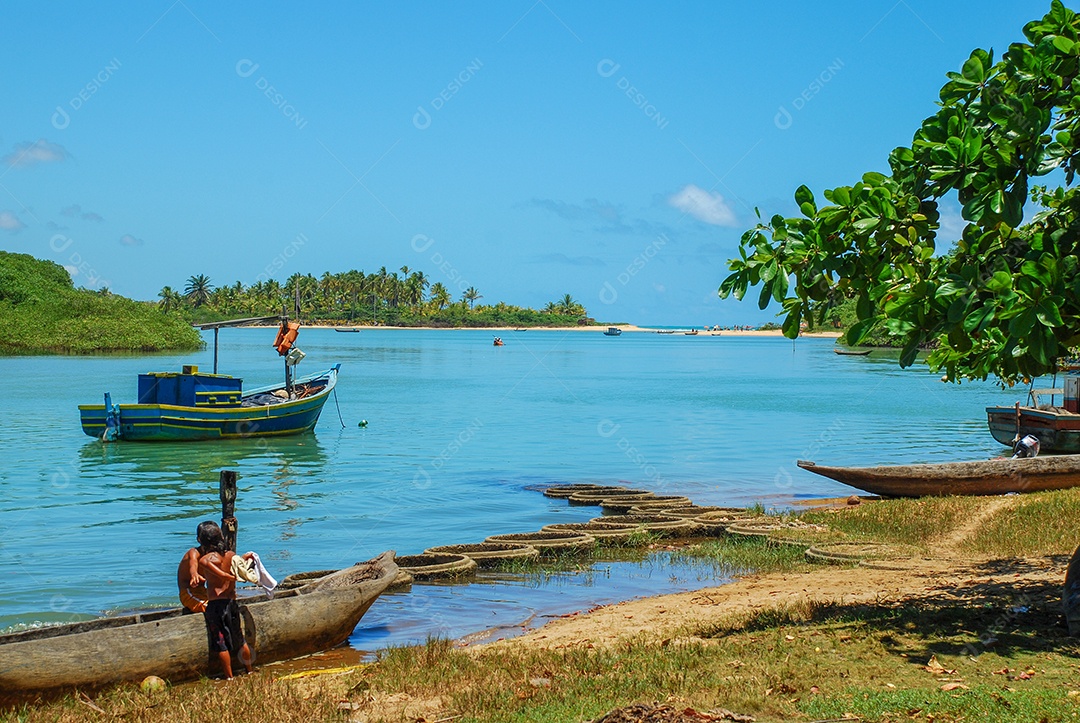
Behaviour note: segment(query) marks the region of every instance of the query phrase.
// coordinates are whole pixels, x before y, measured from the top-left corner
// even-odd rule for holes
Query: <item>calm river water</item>
[[[240,548],[257,550],[274,574],[340,567],[390,548],[407,555],[434,545],[480,541],[489,534],[535,530],[550,522],[587,520],[599,511],[543,497],[535,488],[555,482],[623,483],[690,497],[699,504],[784,506],[794,499],[846,495],[853,490],[796,468],[799,457],[840,465],[940,461],[992,456],[1003,451],[987,433],[983,406],[1013,402],[1021,393],[984,384],[944,385],[923,367],[901,371],[887,354],[848,358],[833,354],[833,340],[633,334],[610,338],[594,332],[501,332],[507,346],[494,348],[490,331],[365,330],[357,334],[305,328],[297,344],[307,353],[302,373],[342,363],[336,401],[331,397],[314,434],[292,439],[170,444],[103,444],[81,434],[77,404],[99,402],[107,390],[117,403],[134,402],[138,372],[176,370],[184,363],[212,369],[212,347],[189,356],[3,358],[6,418],[0,433],[6,460],[0,470],[0,628],[174,602],[177,558],[193,543],[198,521],[219,518],[218,471],[239,471]],[[703,585],[702,573],[653,563],[603,565],[597,573],[514,583],[433,588],[381,600],[362,622],[352,644],[374,646],[427,636],[424,621],[436,618],[436,632],[455,635],[521,618],[523,610],[548,610]],[[221,331],[220,370],[257,387],[281,378],[281,364],[272,347],[273,329],[228,329]],[[483,614],[452,615],[453,606]]]

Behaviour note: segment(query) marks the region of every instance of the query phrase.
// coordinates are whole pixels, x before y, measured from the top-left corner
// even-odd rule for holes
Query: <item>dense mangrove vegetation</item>
[[[0,322],[6,331],[6,341],[0,353],[11,354],[187,351],[202,348],[200,334],[178,315],[163,314],[152,302],[140,302],[110,293],[107,289],[92,291],[74,288],[70,275],[61,265],[27,255],[0,251]]]

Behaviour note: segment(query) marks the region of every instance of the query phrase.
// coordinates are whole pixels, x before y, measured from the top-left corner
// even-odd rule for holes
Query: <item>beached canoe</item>
[[[0,636],[0,693],[8,696],[77,688],[92,689],[123,681],[138,681],[151,674],[173,682],[218,672],[216,655],[211,659],[202,615],[173,610],[117,617],[109,617],[64,625],[38,628]],[[279,592],[273,599],[242,603],[244,634],[258,665],[302,656],[331,648],[345,641],[366,611],[399,573],[392,550],[376,558],[316,580],[300,588]],[[234,660],[234,670],[243,666]]]
[[[798,466],[808,471],[827,477],[872,494],[891,497],[907,497],[965,495],[993,495],[1061,489],[1080,486],[1080,457],[1073,455],[1050,455],[1031,458],[1003,458],[980,461],[869,467],[833,467],[818,465],[810,461],[798,460]]]

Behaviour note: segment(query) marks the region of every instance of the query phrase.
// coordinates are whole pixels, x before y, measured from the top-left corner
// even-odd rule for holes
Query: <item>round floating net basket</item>
[[[541,555],[545,556],[584,552],[592,548],[595,544],[595,538],[588,534],[571,531],[542,531],[535,532],[499,534],[490,536],[484,541],[497,543],[512,542],[527,544],[537,549]]]
[[[414,579],[423,581],[428,580],[460,578],[471,574],[477,569],[477,563],[470,557],[460,554],[451,554],[447,553],[437,554],[422,553],[417,555],[398,556],[397,561],[399,568],[409,573]]]
[[[647,490],[612,487],[576,492],[568,498],[569,504],[580,505],[599,505],[607,498],[618,497],[631,499],[636,498],[640,499],[655,496],[652,492]]]
[[[496,567],[504,562],[534,559],[539,556],[539,551],[531,545],[524,543],[513,543],[509,542],[499,543],[483,542],[477,543],[448,545],[438,546],[425,550],[425,554],[457,554],[464,555],[474,560],[479,567]]]
[[[573,484],[552,486],[543,490],[544,495],[551,498],[558,498],[562,499],[569,498],[573,493],[599,489],[613,489],[609,486],[585,483],[575,483]]]

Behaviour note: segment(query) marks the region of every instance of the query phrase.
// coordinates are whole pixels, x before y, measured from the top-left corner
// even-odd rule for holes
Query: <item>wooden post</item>
[[[221,527],[225,540],[227,549],[236,552],[237,546],[238,521],[234,515],[235,511],[235,502],[237,494],[237,475],[235,471],[223,470],[220,474],[219,487],[222,510],[222,522]]]

